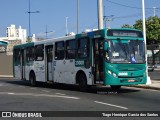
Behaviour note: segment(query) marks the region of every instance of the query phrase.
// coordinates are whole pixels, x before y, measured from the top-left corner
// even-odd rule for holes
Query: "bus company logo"
[[[11,112],[2,112],[2,117],[11,117]]]

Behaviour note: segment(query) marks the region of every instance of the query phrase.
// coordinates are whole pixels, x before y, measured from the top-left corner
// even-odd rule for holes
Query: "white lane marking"
[[[16,93],[7,93],[10,95],[14,95]]]
[[[46,92],[47,92],[47,93],[51,91],[43,90],[41,91]]]
[[[81,99],[77,97],[65,96],[53,95],[42,94],[38,94],[40,95],[33,95],[36,96],[40,96],[53,97],[65,98],[74,99]]]
[[[67,94],[65,94],[59,93],[55,93],[58,95],[62,95],[63,96]]]
[[[93,102],[97,103],[110,106],[120,108],[124,109],[128,109],[128,108],[121,106],[116,105],[107,103],[96,101]]]
[[[62,98],[73,99],[77,100],[81,98],[70,96],[54,95],[44,94],[40,94],[26,93],[12,93],[4,92],[0,92],[0,94],[6,94],[11,95],[24,96],[28,96],[41,97],[51,97]]]

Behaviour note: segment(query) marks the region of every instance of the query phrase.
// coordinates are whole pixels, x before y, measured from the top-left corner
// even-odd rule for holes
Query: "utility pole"
[[[46,24],[46,33],[45,31],[46,35],[46,39],[48,39],[48,33],[55,32],[53,31],[48,31],[48,26]]]
[[[66,36],[68,36],[68,17],[66,17]]]
[[[156,7],[153,7],[154,13],[154,18],[156,15]]]
[[[110,29],[111,28],[110,24],[111,20],[112,22],[113,20],[114,15],[109,15],[111,16],[103,16],[104,24],[105,24],[105,28],[106,28]],[[107,26],[106,22],[107,24],[108,22],[108,28]]]
[[[77,0],[77,35],[79,31],[78,32],[79,28],[79,0]]]
[[[29,1],[29,11],[26,12],[29,14],[29,36],[28,36],[30,40],[31,36],[31,22],[30,17],[31,19],[31,13],[40,13],[40,11],[37,11],[31,12],[30,4],[30,0]]]
[[[97,0],[98,7],[97,5],[98,11],[98,29],[103,29],[103,4],[102,0]]]

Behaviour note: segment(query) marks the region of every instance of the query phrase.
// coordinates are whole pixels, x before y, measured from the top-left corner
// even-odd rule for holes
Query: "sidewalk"
[[[160,80],[151,80],[151,84],[147,85],[134,85],[130,87],[135,87],[149,89],[160,90]]]
[[[13,75],[0,75],[0,78],[13,78]]]

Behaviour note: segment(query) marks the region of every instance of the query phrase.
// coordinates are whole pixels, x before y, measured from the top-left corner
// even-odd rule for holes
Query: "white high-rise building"
[[[12,23],[10,27],[7,27],[6,34],[7,34],[8,40],[20,40],[22,44],[23,43],[26,43],[27,36],[27,32],[26,29],[22,29],[22,28],[20,25],[18,29],[15,28],[17,27],[13,24]]]
[[[17,35],[18,39],[20,39],[22,43],[26,43],[27,38],[27,34],[26,29],[22,29],[22,27],[20,25],[19,28],[17,30]]]
[[[26,43],[27,37],[27,33],[26,29],[22,29],[22,28],[23,27],[19,26],[18,30],[14,24],[10,24],[12,25],[9,27],[7,27],[6,32],[6,37],[0,37],[0,39],[1,39],[8,42],[7,50],[7,54],[10,55],[14,54],[13,53],[13,52],[12,49],[13,51],[13,46],[19,44]]]
[[[11,25],[10,27],[7,27],[6,33],[8,38],[13,37],[11,38],[16,37],[16,26],[12,24]]]

